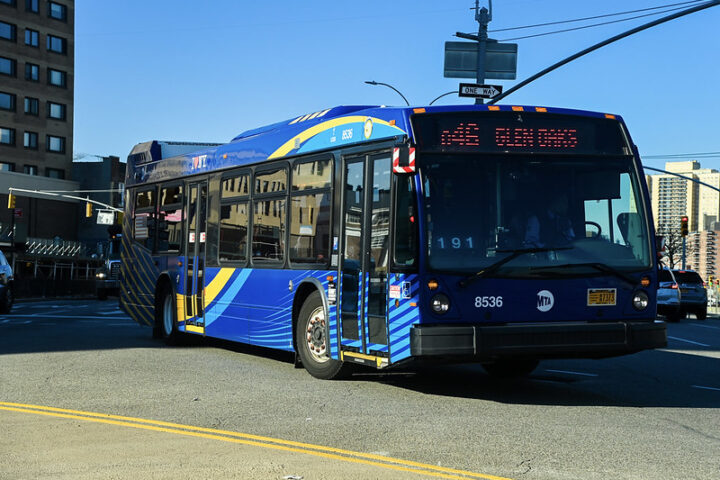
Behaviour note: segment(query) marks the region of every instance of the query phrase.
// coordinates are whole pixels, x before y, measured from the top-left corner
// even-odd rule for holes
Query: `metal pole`
[[[683,270],[686,269],[686,236],[683,236],[682,245],[682,256],[681,267]]]
[[[485,62],[486,58],[488,34],[487,32],[489,20],[488,9],[484,7],[476,11],[476,19],[479,23],[478,34],[477,61],[477,84],[483,85],[485,81]],[[484,100],[478,97],[475,101],[475,104],[483,104]],[[478,8],[478,0],[476,0],[476,9]]]

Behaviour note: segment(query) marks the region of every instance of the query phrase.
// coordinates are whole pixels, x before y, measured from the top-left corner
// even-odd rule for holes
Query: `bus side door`
[[[340,326],[342,350],[352,357],[353,352],[379,357],[388,357],[387,296],[389,249],[391,163],[391,153],[346,158],[343,165],[343,186],[341,278],[341,315]]]
[[[207,219],[207,205],[208,189],[207,181],[188,183],[187,208],[187,223],[185,248],[186,268],[185,288],[184,292],[185,300],[184,306],[185,310],[185,327],[188,332],[204,334],[204,292],[204,278],[206,243]]]

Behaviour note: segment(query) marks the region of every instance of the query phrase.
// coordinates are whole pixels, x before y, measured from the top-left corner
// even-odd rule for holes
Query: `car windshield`
[[[603,269],[634,271],[650,268],[651,263],[648,227],[632,157],[517,156],[426,154],[421,159],[429,268],[436,271],[476,273],[510,256],[514,258],[491,269],[494,276],[555,276],[559,274],[578,275],[603,274]]]

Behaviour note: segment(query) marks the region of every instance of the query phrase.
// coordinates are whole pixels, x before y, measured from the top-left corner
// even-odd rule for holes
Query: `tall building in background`
[[[651,202],[654,215],[656,229],[662,231],[669,229],[678,229],[680,225],[680,219],[687,215],[689,219],[689,231],[697,231],[697,184],[677,176],[666,174],[650,175]],[[694,171],[701,169],[698,161],[688,161],[686,162],[667,162],[665,166],[666,171],[692,177]]]
[[[74,0],[0,0],[0,170],[60,179],[69,179],[72,167],[74,76]]]
[[[720,192],[680,177],[667,174],[647,175],[647,180],[651,196],[656,229],[662,232],[672,231],[679,232],[681,217],[687,216],[690,233],[687,238],[687,268],[694,268],[706,280],[711,276],[717,278],[720,274]],[[682,162],[666,162],[665,171],[676,173],[699,181],[716,188],[720,188],[720,172],[714,169],[702,168],[698,161],[684,161]]]
[[[50,191],[73,191],[78,189],[78,183],[72,180],[74,92],[74,0],[0,0],[0,208],[0,247],[21,247],[29,237],[71,240],[77,239],[78,217],[83,207],[77,201],[39,195],[27,194],[17,195],[15,210],[5,208],[9,187]]]

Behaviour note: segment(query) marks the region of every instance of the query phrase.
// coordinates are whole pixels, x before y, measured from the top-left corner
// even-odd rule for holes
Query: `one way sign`
[[[459,97],[465,97],[480,98],[491,99],[502,93],[502,86],[498,85],[486,85],[462,83],[459,86]]]

